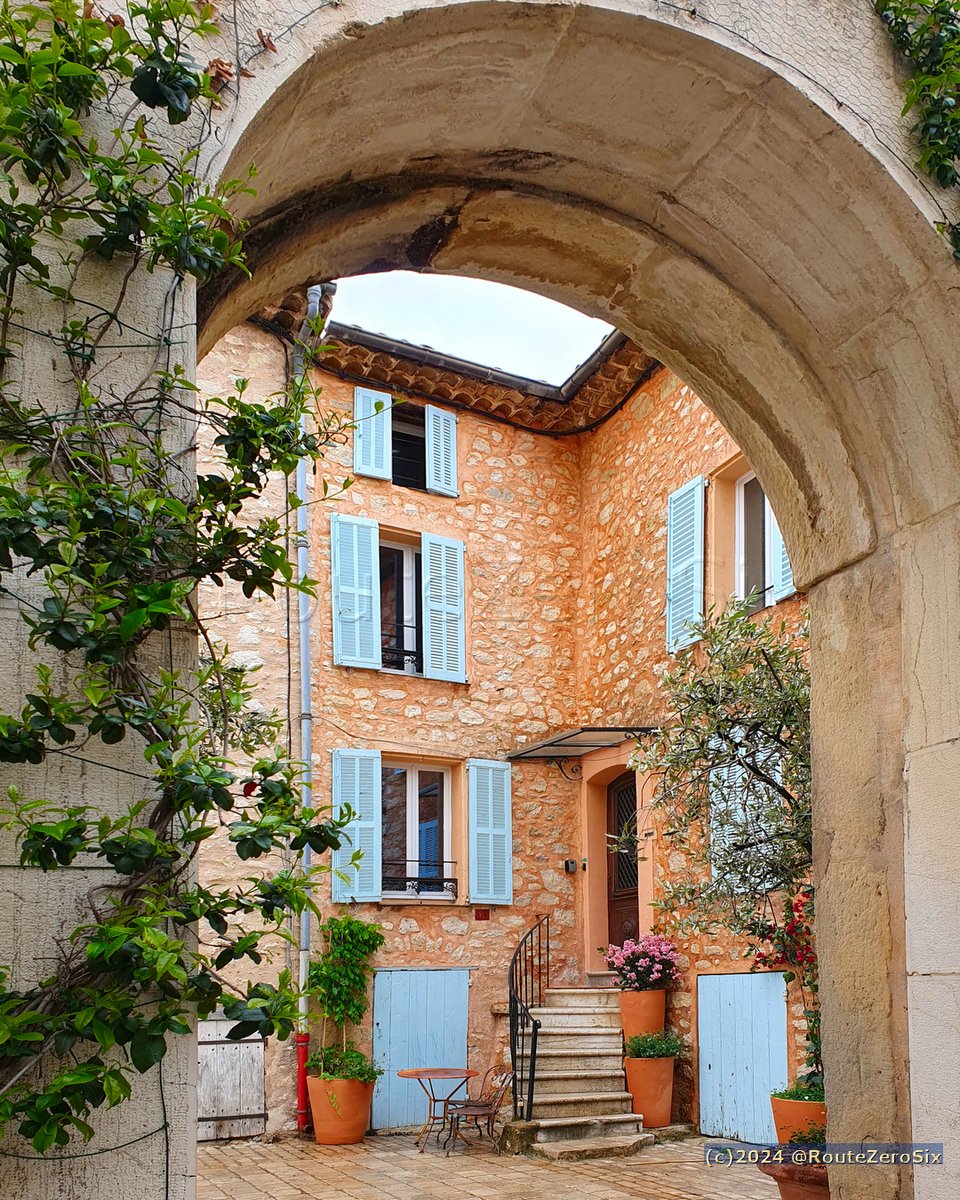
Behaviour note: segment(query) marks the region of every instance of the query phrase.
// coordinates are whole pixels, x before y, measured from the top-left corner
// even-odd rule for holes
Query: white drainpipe
[[[306,810],[313,807],[311,662],[311,597],[302,591],[298,595],[298,626],[300,682],[300,711],[299,724],[303,803]],[[311,944],[311,912],[307,909],[301,914],[299,936],[299,1027],[297,1039],[298,1097],[297,1108],[298,1128],[302,1133],[307,1127],[305,1072],[307,1042],[308,1001],[305,991],[309,975]],[[296,490],[297,575],[300,582],[309,576],[307,461],[301,456],[296,466]],[[318,315],[322,289],[320,285],[309,287],[307,317],[299,333],[298,343],[308,342],[312,335],[312,323]],[[294,383],[299,389],[305,377],[304,350],[302,343],[294,347],[293,362]],[[308,844],[302,851],[302,865],[305,873],[311,869],[311,850]],[[300,417],[301,434],[307,433],[306,413]]]

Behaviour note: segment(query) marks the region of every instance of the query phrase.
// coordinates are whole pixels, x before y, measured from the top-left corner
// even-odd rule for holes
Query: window
[[[778,525],[758,479],[752,472],[736,480],[736,528],[735,532],[736,594],[743,599],[755,591],[757,595],[754,611],[786,597],[794,591],[792,573]]]
[[[431,405],[395,404],[392,394],[358,386],[354,394],[354,470],[356,474],[390,480],[396,485],[454,497],[458,495],[457,472],[456,414]]]
[[[339,665],[403,671],[452,682],[466,682],[464,564],[464,543],[424,532],[417,540],[381,538],[378,524],[370,519],[334,514],[331,519],[331,556],[333,603],[333,661]]]
[[[423,674],[422,601],[422,555],[416,547],[381,542],[379,551],[381,612],[381,655],[383,668],[418,674]]]
[[[426,491],[427,485],[425,409],[405,403],[394,411],[392,441],[392,480],[395,485]]]
[[[488,760],[469,760],[466,765],[466,814],[461,794],[457,809],[451,768],[417,761],[383,761],[379,750],[339,749],[333,751],[333,811],[350,813],[341,847],[332,852],[334,902],[373,902],[393,897],[457,899],[464,870],[453,850],[453,815],[458,810],[461,827],[465,823],[470,903],[507,904],[512,902],[512,812],[510,763]]]
[[[383,765],[381,774],[382,820],[382,894],[422,894],[456,895],[455,865],[450,858],[450,778],[446,770],[407,764]]]

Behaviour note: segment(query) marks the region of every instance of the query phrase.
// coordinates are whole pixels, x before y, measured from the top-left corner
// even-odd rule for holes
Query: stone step
[[[567,1026],[585,1027],[590,1026],[600,1029],[612,1028],[621,1031],[621,1015],[618,1007],[607,1007],[565,1006],[535,1008],[530,1010],[532,1017],[541,1021],[542,1026],[553,1028]]]
[[[546,1049],[567,1050],[581,1050],[584,1054],[595,1053],[622,1053],[622,1033],[619,1027],[571,1026],[561,1026],[555,1027],[545,1026],[540,1029],[538,1036],[538,1054]]]
[[[537,1067],[538,1077],[542,1070],[551,1071],[577,1070],[622,1071],[623,1054],[619,1045],[606,1051],[585,1051],[581,1048],[563,1049],[553,1049],[553,1039],[538,1042]],[[525,1054],[520,1056],[524,1069],[529,1056]]]
[[[578,1069],[558,1070],[540,1061],[538,1055],[538,1060],[535,1084],[535,1097],[562,1094],[568,1095],[582,1091],[593,1094],[609,1091],[622,1093],[625,1086],[625,1077],[623,1069],[585,1069],[578,1064]]]
[[[588,986],[599,989],[612,989],[617,990],[617,977],[615,973],[611,971],[587,971],[586,975]]]
[[[586,1117],[630,1113],[632,1105],[632,1098],[630,1093],[624,1090],[593,1093],[581,1092],[544,1095],[535,1088],[532,1116],[536,1119],[565,1116]]]
[[[620,1158],[632,1155],[655,1142],[654,1134],[640,1133],[615,1136],[596,1136],[569,1138],[550,1142],[533,1142],[528,1152],[538,1157],[554,1162],[573,1162],[604,1158]]]
[[[582,1006],[619,1008],[618,990],[607,987],[591,988],[547,988],[545,992],[545,1005],[551,1007],[578,1007]]]
[[[559,1116],[535,1119],[531,1124],[531,1128],[535,1129],[534,1141],[538,1143],[551,1142],[579,1138],[636,1135],[642,1131],[642,1116],[630,1113],[602,1114],[586,1117],[582,1116],[570,1117]]]

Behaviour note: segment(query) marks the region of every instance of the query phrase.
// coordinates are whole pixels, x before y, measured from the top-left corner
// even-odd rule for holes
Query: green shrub
[[[826,1144],[826,1126],[812,1121],[805,1130],[797,1130],[788,1140],[788,1145],[803,1146],[822,1146]]]
[[[685,1048],[682,1038],[676,1034],[668,1032],[662,1033],[650,1033],[634,1036],[627,1040],[624,1053],[626,1058],[675,1058],[681,1055]]]
[[[825,1097],[823,1081],[806,1083],[798,1081],[789,1087],[772,1093],[772,1097],[778,1099],[801,1101],[824,1103]]]
[[[383,1073],[383,1069],[356,1048],[354,1042],[349,1042],[344,1046],[328,1046],[311,1054],[307,1061],[307,1070],[323,1079],[356,1080],[362,1082],[375,1082]]]

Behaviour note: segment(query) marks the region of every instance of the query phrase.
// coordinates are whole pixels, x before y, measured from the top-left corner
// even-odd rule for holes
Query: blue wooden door
[[[412,970],[388,969],[376,971],[374,985],[373,1020],[373,1050],[375,1059],[384,1070],[375,1090],[372,1113],[372,1128],[387,1129],[422,1125],[426,1114],[426,1099],[418,1081],[397,1078],[397,1070],[415,1067],[466,1067],[469,971],[461,969]]]
[[[781,972],[698,976],[698,1014],[700,1125],[702,1134],[758,1143],[776,1142],[769,1097],[771,1092],[787,1086],[787,1027],[786,986]]]

